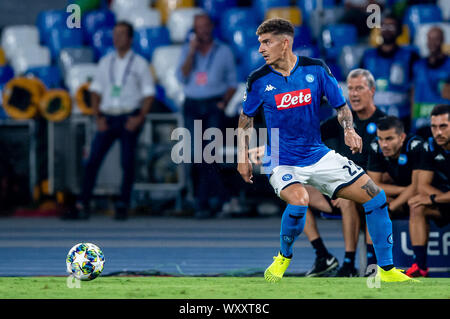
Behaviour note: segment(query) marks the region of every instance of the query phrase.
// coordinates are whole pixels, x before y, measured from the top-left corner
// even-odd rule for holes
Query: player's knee
[[[301,206],[308,206],[309,204],[309,197],[307,192],[294,191],[292,195],[288,198],[287,203],[292,205]]]

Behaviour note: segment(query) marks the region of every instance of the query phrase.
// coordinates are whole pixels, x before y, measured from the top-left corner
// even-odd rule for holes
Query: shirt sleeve
[[[344,105],[346,102],[344,95],[343,97],[343,92],[334,76],[332,74],[328,66],[324,62],[320,68],[319,66],[319,75],[321,82],[323,96],[324,94],[327,98],[329,103],[333,108],[337,108]]]
[[[175,75],[178,81],[183,84],[186,84],[188,80],[188,77],[185,77],[183,74],[181,69],[186,59],[188,53],[189,47],[188,45],[184,45],[180,56],[181,57],[178,63],[175,73]]]
[[[89,90],[98,94],[101,95],[106,89],[104,82],[104,78],[106,70],[106,57],[103,57],[98,63],[96,69],[95,74],[89,87]]]
[[[156,91],[155,89],[154,80],[150,70],[150,66],[149,65],[145,59],[141,59],[140,62],[139,68],[140,86],[142,96],[145,97],[154,96]]]
[[[256,114],[259,108],[262,104],[262,100],[258,92],[257,83],[256,81],[252,81],[252,79],[250,75],[247,81],[246,88],[246,89],[244,93],[243,102],[243,113],[248,116],[253,118]]]
[[[418,164],[416,169],[434,171],[433,164],[433,156],[429,143],[431,142],[429,141],[425,141],[422,145],[422,149],[421,151],[419,164]]]
[[[379,145],[378,147],[378,143],[375,138],[371,143],[370,145],[369,154],[368,158],[367,171],[379,172],[383,172],[387,171],[385,166],[383,162],[384,162],[383,156],[378,151]]]
[[[422,160],[423,162],[424,149],[424,145],[423,140],[415,138],[410,142],[409,151],[409,156],[412,163],[412,168],[413,170],[417,170],[422,169],[423,165]]]

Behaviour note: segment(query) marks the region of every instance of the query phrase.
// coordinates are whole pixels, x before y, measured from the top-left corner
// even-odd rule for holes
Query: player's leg
[[[295,182],[282,188],[279,194],[280,198],[284,200],[287,204],[285,211],[283,213],[281,221],[280,238],[280,251],[278,255],[274,257],[274,261],[266,270],[264,274],[265,279],[270,282],[277,282],[281,280],[292,259],[292,248],[295,241],[303,230],[305,224],[309,198],[308,193],[300,183]]]
[[[345,252],[344,261],[341,267],[338,271],[337,276],[340,277],[354,277],[358,275],[355,266],[355,258],[360,228],[360,223],[359,214],[355,202],[348,200],[344,199],[340,199],[339,206],[341,211],[342,219],[342,226],[345,245]]]
[[[395,268],[393,263],[392,248],[393,244],[392,237],[392,223],[390,219],[387,207],[386,196],[384,190],[380,189],[370,178],[367,174],[364,174],[354,182],[338,191],[336,196],[352,200],[363,205],[366,216],[366,221],[369,232],[373,242],[379,267],[379,273],[382,281],[403,281],[410,280],[410,278]]]
[[[328,251],[320,235],[313,212],[308,208],[304,230],[303,231],[310,242],[315,252],[316,256],[313,267],[306,273],[306,277],[310,277],[323,276],[329,273],[333,270],[338,267],[339,263],[337,259]],[[333,212],[330,204],[323,194],[322,194],[315,188],[305,184],[304,186],[308,193],[309,197],[310,206],[317,210],[329,213]]]
[[[410,206],[409,228],[412,247],[414,254],[414,260],[413,264],[406,272],[407,275],[411,277],[426,277],[428,273],[427,262],[427,248],[429,229],[429,225],[427,221],[427,216],[440,216],[439,210],[432,209],[422,205],[416,207]]]

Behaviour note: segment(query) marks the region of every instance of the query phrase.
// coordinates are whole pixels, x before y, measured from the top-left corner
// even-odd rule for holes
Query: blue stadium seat
[[[116,22],[114,13],[110,10],[106,9],[102,9],[100,10],[96,10],[85,13],[82,17],[82,20],[84,41],[89,44],[92,44],[92,39],[93,35],[98,29],[103,28],[113,28]]]
[[[101,28],[95,32],[92,39],[93,41],[92,45],[94,52],[95,59],[96,61],[100,59],[101,57],[109,52],[114,49],[113,42],[113,30],[110,28]]]
[[[340,52],[342,47],[346,45],[353,45],[357,43],[357,30],[355,26],[350,24],[332,24],[325,27],[322,32],[322,44],[328,59],[336,59]]]
[[[199,6],[205,10],[216,24],[220,23],[220,19],[224,11],[230,8],[236,7],[238,3],[238,0],[199,0]]]
[[[293,48],[294,50],[298,47],[304,46],[308,46],[312,44],[312,37],[311,32],[309,28],[305,23],[304,25],[295,27],[294,44]]]
[[[254,14],[256,14],[258,19],[262,21],[265,17],[266,13],[270,8],[281,7],[289,7],[292,1],[288,0],[260,0],[258,1],[253,1],[253,10]]]
[[[232,37],[232,33],[236,30],[244,27],[253,29],[256,33],[256,29],[260,20],[256,16],[251,8],[239,7],[229,9],[224,12],[221,18],[220,28],[221,38],[227,41],[231,41]]]
[[[142,29],[135,30],[133,42],[133,49],[139,54],[140,54],[149,61],[151,61],[154,49],[159,46],[169,45],[171,44],[169,32],[166,26],[159,27],[154,27]]]
[[[243,56],[248,49],[248,47],[259,46],[258,36],[255,33],[255,29],[246,27],[242,27],[235,30],[232,34],[232,38],[230,42],[231,47],[234,53],[235,57],[239,58],[239,57]]]
[[[311,15],[311,13],[317,9],[317,0],[297,0],[297,6],[301,9],[304,20],[308,20]],[[322,1],[323,5],[323,8],[328,8],[335,7],[336,5],[336,1],[334,0],[324,0]]]
[[[315,45],[311,45],[307,46],[308,45],[302,45],[304,46],[300,46],[293,50],[294,54],[302,56],[304,56],[312,58],[319,58],[320,56],[320,52],[319,48]]]
[[[410,33],[410,38],[414,39],[415,32],[419,25],[426,23],[435,22],[442,22],[442,14],[441,10],[437,5],[427,4],[419,4],[417,5],[413,5],[409,7],[405,13],[403,23],[407,25],[409,29]]]
[[[48,46],[50,50],[53,61],[57,59],[61,50],[65,48],[72,47],[81,47],[83,44],[83,34],[81,30],[76,28],[71,29],[67,28],[59,28],[50,30],[50,36],[48,42]]]
[[[62,87],[62,79],[60,71],[58,67],[56,66],[43,66],[41,67],[33,67],[29,69],[25,72],[25,75],[31,74],[37,77],[45,84],[47,88],[58,88]]]
[[[264,59],[259,52],[259,46],[251,46],[245,51],[241,57],[240,62],[237,66],[238,77],[238,81],[246,81],[250,73],[259,67],[265,64],[265,60]]]
[[[0,67],[0,85],[2,85],[6,83],[14,77],[14,71],[12,67],[8,65],[4,65]]]
[[[45,11],[41,11],[38,15],[36,25],[39,29],[40,43],[47,45],[51,30],[57,28],[67,28],[66,23],[67,17],[70,15],[64,10],[49,10]]]

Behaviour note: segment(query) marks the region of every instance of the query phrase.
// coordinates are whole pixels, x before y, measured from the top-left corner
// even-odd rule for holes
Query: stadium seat
[[[92,45],[92,38],[95,31],[101,28],[113,28],[116,22],[115,15],[111,10],[105,9],[97,10],[88,12],[82,16],[83,34],[85,42]]]
[[[59,56],[60,51],[65,48],[70,47],[83,47],[83,34],[81,30],[76,28],[71,29],[67,28],[61,28],[59,29],[52,29],[50,32],[50,37],[48,41],[48,46],[50,50],[51,56],[53,60],[56,60]]]
[[[94,56],[96,61],[100,59],[102,56],[106,54],[112,50],[114,50],[113,41],[113,30],[109,28],[103,28],[96,31],[93,36],[93,41],[92,45],[94,52]]]
[[[307,21],[307,24],[310,28],[313,38],[318,39],[321,37],[321,33],[323,29],[323,26],[325,26],[338,23],[338,22],[345,13],[345,7],[341,6],[337,6],[330,8],[324,7],[323,11],[321,12],[318,10],[313,11]]]
[[[259,52],[259,46],[250,46],[247,50],[242,53],[244,54],[240,57],[240,61],[237,66],[238,76],[238,81],[246,81],[250,73],[261,66],[265,64],[265,60]]]
[[[311,35],[311,31],[307,25],[301,25],[303,26],[299,26],[295,27],[294,42],[293,50],[294,49],[298,47],[303,46],[307,46],[311,45],[313,40]]]
[[[21,75],[27,70],[32,67],[45,66],[49,66],[51,63],[51,58],[50,51],[47,47],[41,46],[30,46],[23,50],[17,50],[14,57],[11,60],[11,64],[14,70],[15,75]]]
[[[444,43],[450,44],[450,23],[441,22],[443,23],[433,23],[421,24],[418,28],[414,40],[414,45],[419,49],[419,53],[422,57],[426,57],[429,53],[427,45],[427,36],[428,32],[433,26],[437,26],[441,28],[444,32]]]
[[[129,12],[134,11],[138,11],[144,9],[148,9],[150,8],[152,4],[152,0],[112,0],[110,7],[111,9],[114,13],[117,21],[121,21],[129,15]]]
[[[83,84],[92,80],[96,73],[97,69],[97,65],[94,63],[81,63],[71,67],[68,71],[64,79],[66,87],[67,87],[72,97],[75,95],[78,88]]]
[[[346,45],[352,45],[356,44],[357,40],[357,30],[355,26],[350,24],[334,24],[330,25],[327,25],[322,32],[322,44],[328,59],[333,59],[337,58],[339,54],[342,47]]]
[[[303,18],[306,21],[308,21],[312,13],[317,10],[318,1],[316,0],[297,0],[297,6],[301,9]],[[320,2],[322,2],[323,8],[332,8],[336,6],[336,1],[334,0],[324,0]]]
[[[159,10],[155,9],[147,8],[143,9],[128,11],[128,15],[124,16],[122,20],[126,21],[133,25],[134,29],[153,27],[162,26],[161,18],[161,14]]]
[[[17,50],[22,48],[25,46],[39,46],[39,31],[37,27],[33,25],[15,25],[13,26],[5,26],[2,32],[1,46],[4,51],[6,57],[9,61],[15,55]]]
[[[4,66],[7,62],[6,56],[4,51],[1,47],[0,50],[0,66]]]
[[[11,79],[14,77],[14,71],[11,66],[7,65],[5,65],[0,67],[0,85],[4,85],[6,83]]]
[[[156,78],[160,85],[164,88],[165,94],[169,101],[167,102],[173,102],[177,108],[181,107],[184,100],[183,86],[178,81],[175,74],[181,55],[182,49],[182,45],[171,45],[167,46],[162,46],[155,49],[153,54],[152,63],[155,72]]]
[[[170,15],[171,11],[172,11],[179,8],[190,8],[195,7],[195,0],[156,0],[156,2],[155,7],[161,12],[162,24],[166,24]]]
[[[318,47],[314,45],[308,45],[310,46],[304,45],[299,47],[298,47],[293,51],[296,55],[309,57],[312,58],[319,58],[320,56],[320,51]]]
[[[47,11],[42,11],[38,14],[36,24],[37,28],[39,29],[40,43],[47,45],[50,37],[50,30],[57,28],[67,28],[66,23],[67,19],[69,15],[65,10],[45,10]]]
[[[220,19],[222,15],[223,12],[228,9],[236,7],[238,3],[238,0],[200,0],[199,3],[200,7],[204,9],[209,15],[216,24],[219,23],[220,25]]]
[[[278,18],[282,18],[288,20],[293,24],[296,26],[300,26],[302,23],[302,15],[301,10],[297,7],[275,7],[267,10],[265,17],[265,19]]]
[[[444,21],[450,21],[450,2],[447,0],[438,0],[437,3],[441,10]]]
[[[266,16],[267,11],[272,8],[279,7],[289,7],[292,1],[288,0],[260,0],[258,1],[253,1],[253,6],[252,6],[254,14],[255,14],[260,21],[264,20]]]
[[[181,43],[186,41],[189,31],[193,28],[194,16],[205,11],[200,8],[181,8],[171,11],[167,23],[167,27],[169,31],[171,41],[174,43]]]
[[[37,77],[45,84],[47,88],[60,88],[62,84],[61,81],[62,79],[60,71],[58,67],[56,66],[43,66],[39,67],[32,67],[25,71],[25,76],[29,75],[33,75]]]
[[[375,47],[376,47],[382,44],[383,40],[381,34],[381,29],[379,28],[372,28],[370,33],[369,36],[369,42],[370,46]],[[410,44],[410,34],[409,27],[405,24],[402,25],[402,30],[401,34],[397,37],[396,43],[401,46],[408,45]]]
[[[227,41],[231,41],[233,32],[237,29],[244,27],[253,29],[256,33],[256,29],[260,21],[256,16],[251,8],[239,7],[226,10],[223,14],[221,18],[220,29],[221,38]]]
[[[254,46],[259,46],[258,36],[255,33],[255,29],[251,28],[243,27],[235,30],[232,34],[232,38],[230,44],[235,56],[239,58],[239,57],[243,56],[248,48]]]
[[[348,46],[343,46],[339,55],[338,60],[338,64],[342,72],[343,79],[345,79],[348,73],[352,70],[359,67],[362,57],[365,51],[368,47],[365,45],[350,45]]]
[[[428,23],[433,22],[442,22],[442,14],[440,9],[437,5],[427,4],[419,4],[417,5],[413,5],[408,8],[405,13],[403,23],[407,24],[410,31],[411,39],[414,39],[416,30],[420,24]]]
[[[94,53],[91,47],[80,47],[78,48],[66,48],[61,51],[58,59],[57,64],[61,72],[62,77],[65,77],[68,70],[74,65],[82,63],[94,63]]]
[[[133,49],[139,54],[140,54],[149,61],[151,61],[153,53],[156,48],[160,46],[165,46],[171,44],[170,37],[168,29],[164,26],[160,26],[158,27],[154,27],[142,29],[135,30],[135,33],[133,41]]]

